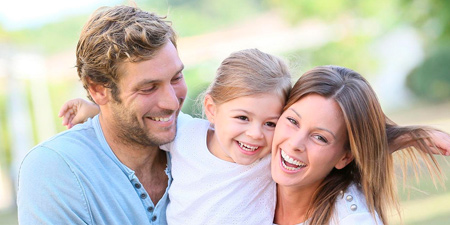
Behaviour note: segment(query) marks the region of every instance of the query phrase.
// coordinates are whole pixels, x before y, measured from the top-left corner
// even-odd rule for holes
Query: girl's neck
[[[301,223],[307,221],[307,213],[311,203],[313,194],[317,188],[304,188],[284,187],[280,185],[277,185],[277,200],[274,221],[274,223],[282,225],[292,225]]]

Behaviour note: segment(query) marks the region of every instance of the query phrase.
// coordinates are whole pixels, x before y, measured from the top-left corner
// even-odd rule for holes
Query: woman
[[[294,86],[283,113],[277,123],[273,141],[271,174],[277,185],[277,201],[274,224],[388,224],[387,211],[392,208],[399,211],[392,157],[389,150],[389,142],[396,146],[413,146],[422,151],[409,148],[405,150],[412,154],[424,156],[429,153],[436,152],[427,134],[439,132],[422,127],[400,127],[391,122],[384,114],[374,92],[366,80],[359,74],[349,69],[335,66],[315,67],[303,75]],[[439,175],[439,168],[432,154],[430,158],[426,157],[427,167]]]

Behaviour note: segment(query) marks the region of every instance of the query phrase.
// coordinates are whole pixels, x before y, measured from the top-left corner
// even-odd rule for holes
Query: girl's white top
[[[276,186],[271,177],[270,168],[270,155],[249,165],[242,165],[222,160],[211,154],[207,147],[207,132],[211,124],[207,120],[189,118],[181,114],[176,138],[173,142],[161,147],[170,151],[172,158],[172,170],[173,182],[169,190],[169,196],[170,202],[167,208],[167,220],[169,225],[184,224],[250,224],[272,224],[276,200]]]

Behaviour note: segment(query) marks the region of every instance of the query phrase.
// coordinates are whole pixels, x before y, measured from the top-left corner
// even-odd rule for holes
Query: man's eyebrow
[[[161,80],[159,79],[145,79],[136,84],[136,89],[145,85],[155,83],[161,82]],[[182,64],[181,67],[172,77],[176,76],[178,74],[184,70],[184,64]]]
[[[181,66],[181,68],[174,74],[176,75],[184,70],[185,67],[183,63]]]

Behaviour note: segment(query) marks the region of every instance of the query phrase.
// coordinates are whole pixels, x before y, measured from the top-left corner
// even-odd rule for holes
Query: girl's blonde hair
[[[425,160],[428,169],[439,175],[440,170],[430,148],[425,141],[430,141],[427,130],[432,128],[413,126],[398,126],[385,116],[374,92],[367,81],[359,73],[346,68],[334,66],[321,66],[306,72],[296,83],[292,89],[286,105],[285,110],[302,98],[309,94],[318,94],[326,98],[333,99],[338,103],[343,113],[345,125],[348,133],[348,139],[344,147],[353,154],[354,160],[344,168],[339,170],[334,168],[323,181],[314,195],[306,217],[310,219],[309,224],[328,224],[333,214],[335,202],[341,191],[345,191],[350,184],[355,183],[360,187],[365,196],[368,208],[374,217],[378,214],[383,224],[388,224],[387,217],[388,210],[392,208],[399,212],[399,207],[396,189],[392,155],[389,149],[395,139],[397,150],[403,147],[414,146],[417,150],[408,147],[407,151],[413,160],[420,154]]]
[[[284,104],[291,88],[291,76],[287,65],[279,58],[269,54],[262,52],[257,49],[247,49],[239,51],[233,53],[223,61],[217,70],[215,78],[204,93],[211,96],[215,104],[220,104],[240,97],[268,93],[272,93],[278,95]]]

